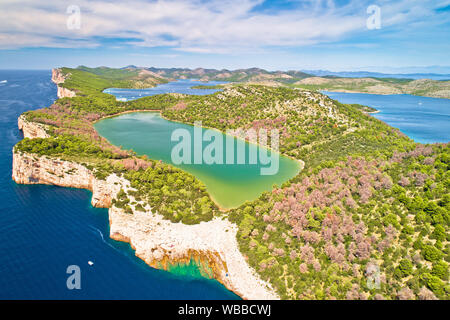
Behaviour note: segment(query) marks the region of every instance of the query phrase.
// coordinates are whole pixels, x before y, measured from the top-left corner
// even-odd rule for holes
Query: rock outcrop
[[[52,70],[52,76],[51,80],[56,84],[59,84],[64,83],[65,79],[65,78],[61,70],[62,69],[55,68],[53,69]]]
[[[40,156],[15,151],[13,154],[13,171],[12,178],[16,183],[25,184],[45,184],[84,189],[91,190],[93,194],[91,202],[94,207],[100,207],[107,208],[111,206],[111,201],[120,190],[121,184],[125,184],[123,180],[115,175],[108,176],[106,180],[100,180],[95,177],[92,172],[84,166],[77,163],[54,158],[49,158],[44,156]]]
[[[196,260],[211,276],[245,299],[280,299],[268,283],[260,279],[258,274],[249,266],[239,249],[236,237],[238,229],[236,225],[225,219],[216,218],[211,221],[201,223],[194,225],[185,225],[181,223],[172,223],[156,213],[146,203],[140,203],[145,207],[145,212],[135,210],[133,205],[133,214],[126,213],[122,210],[112,205],[112,200],[122,188],[126,192],[130,187],[129,181],[112,173],[104,180],[97,179],[92,170],[81,164],[60,159],[24,153],[14,149],[13,154],[13,168],[12,177],[17,183],[26,184],[49,184],[66,187],[82,188],[91,190],[93,194],[91,202],[93,206],[109,208],[110,237],[115,240],[128,242],[136,250],[136,255],[152,267],[166,269],[172,264],[181,263],[187,263],[192,259]],[[26,137],[44,137],[45,129],[38,124],[19,119],[19,127],[23,130]]]
[[[24,115],[20,115],[18,119],[18,128],[23,131],[24,137],[27,138],[45,138],[49,137],[49,136],[46,131],[45,125],[37,123],[27,121]]]
[[[66,77],[63,74],[61,70],[62,69],[52,69],[52,80],[57,86],[57,94],[58,98],[71,97],[77,96],[75,95],[77,94],[73,91],[63,87],[59,85],[65,82]]]
[[[132,247],[136,251],[136,255],[152,267],[167,269],[168,264],[186,263],[193,259],[210,269],[213,277],[219,281],[232,291],[246,299],[279,299],[279,297],[274,293],[269,284],[259,278],[255,271],[249,266],[244,257],[239,251],[236,236],[238,229],[236,225],[225,219],[216,218],[211,221],[201,223],[194,225],[187,225],[180,223],[173,223],[150,211],[142,212],[136,211],[132,214],[125,213],[120,209],[113,207],[109,210],[110,226],[110,235],[114,240],[129,242]]]

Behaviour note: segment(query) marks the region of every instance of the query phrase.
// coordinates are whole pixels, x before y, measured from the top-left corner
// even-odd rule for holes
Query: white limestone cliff
[[[57,85],[57,94],[58,98],[71,97],[77,96],[75,95],[77,94],[73,91],[63,87],[59,85],[65,82],[66,77],[63,74],[61,70],[62,69],[52,69],[52,76],[51,80]]]
[[[17,183],[26,184],[48,184],[66,187],[81,188],[91,190],[93,194],[91,202],[94,207],[100,207],[109,208],[110,237],[115,240],[128,242],[136,250],[136,255],[152,267],[167,269],[169,265],[179,263],[188,263],[192,258],[201,266],[211,272],[212,276],[223,284],[229,289],[245,299],[280,299],[268,282],[262,280],[259,276],[248,264],[245,258],[239,250],[236,235],[238,229],[236,225],[225,219],[216,218],[210,221],[192,225],[171,222],[154,212],[147,204],[141,203],[145,207],[145,212],[134,210],[132,215],[112,205],[112,200],[122,188],[126,191],[131,187],[129,181],[114,174],[109,175],[105,180],[97,179],[92,171],[80,163],[26,153],[13,149],[13,168],[12,177]],[[32,138],[48,136],[43,125],[27,121],[21,116],[18,122],[26,137]]]

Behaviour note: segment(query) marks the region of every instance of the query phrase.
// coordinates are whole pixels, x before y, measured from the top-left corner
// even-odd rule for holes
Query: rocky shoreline
[[[81,188],[91,190],[93,194],[91,202],[94,207],[100,207],[109,208],[110,237],[115,240],[128,242],[135,251],[136,255],[152,267],[166,269],[172,264],[181,263],[188,263],[192,258],[210,271],[213,277],[220,282],[227,288],[245,299],[280,299],[270,284],[262,280],[259,276],[248,264],[239,249],[236,237],[238,229],[236,225],[225,219],[217,218],[210,221],[194,225],[185,225],[181,223],[173,223],[165,219],[160,215],[152,211],[148,205],[144,205],[146,212],[141,212],[133,208],[133,214],[126,213],[110,204],[122,187],[125,191],[130,188],[129,181],[112,173],[104,180],[97,179],[92,171],[82,164],[69,161],[13,151],[13,167],[12,178],[16,183],[27,184],[48,184],[66,187]],[[24,136],[29,138],[48,137],[43,125],[27,121],[22,115],[18,120],[19,128],[24,131]]]

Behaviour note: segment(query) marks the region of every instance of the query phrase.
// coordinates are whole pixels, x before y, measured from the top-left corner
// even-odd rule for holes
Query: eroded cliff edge
[[[126,213],[121,209],[111,206],[111,202],[116,196],[120,189],[128,190],[130,186],[129,181],[114,174],[109,175],[106,179],[102,180],[96,178],[92,170],[79,163],[25,153],[13,149],[13,167],[12,178],[16,183],[27,184],[48,184],[66,187],[81,188],[91,190],[93,194],[91,202],[94,207],[102,207],[109,208],[110,237],[115,240],[128,242],[135,251],[137,256],[153,267],[166,269],[171,264],[189,262],[192,258],[211,271],[213,277],[244,299],[279,299],[279,297],[268,283],[262,280],[248,264],[239,250],[236,235],[238,229],[236,225],[225,219],[216,218],[210,221],[192,225],[185,225],[181,223],[173,223],[165,219],[160,215],[152,211],[148,205],[141,203],[145,209],[144,213],[133,209],[133,214]],[[18,121],[19,127],[27,138],[48,137],[44,126],[37,123],[29,122],[22,115]]]
[[[63,87],[59,85],[63,83],[65,83],[64,82],[66,78],[60,69],[52,69],[52,76],[51,80],[57,85],[57,94],[58,98],[70,97],[69,98],[76,96],[76,93],[73,91]]]

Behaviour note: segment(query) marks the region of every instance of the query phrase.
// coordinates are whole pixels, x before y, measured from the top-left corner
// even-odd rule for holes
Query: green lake
[[[193,141],[195,133],[201,132],[201,138],[209,130],[163,119],[158,112],[133,112],[102,120],[93,125],[100,135],[116,146],[121,146],[125,149],[132,149],[139,155],[147,155],[150,159],[161,160],[166,163],[172,164],[190,173],[203,182],[212,198],[221,208],[228,209],[238,207],[246,201],[250,201],[259,197],[262,192],[272,190],[274,184],[279,186],[284,182],[295,176],[302,168],[299,162],[284,156],[278,156],[278,171],[272,175],[261,175],[261,168],[268,168],[270,164],[261,164],[258,157],[256,164],[249,163],[249,156],[251,152],[260,152],[262,148],[254,144],[245,143],[246,160],[244,164],[238,164],[237,157],[238,140],[242,144],[242,140],[231,137],[214,130],[217,135],[223,139],[223,147],[228,139],[234,141],[234,162],[226,164],[227,148],[223,148],[224,164],[208,164],[204,161],[200,164],[175,164],[172,160],[172,150],[181,140],[172,141],[171,137],[175,130],[180,129],[190,133]],[[214,139],[203,141],[201,146],[204,150]],[[191,148],[192,160],[199,149],[195,149],[192,141]],[[274,157],[274,152],[268,150],[268,155]]]

